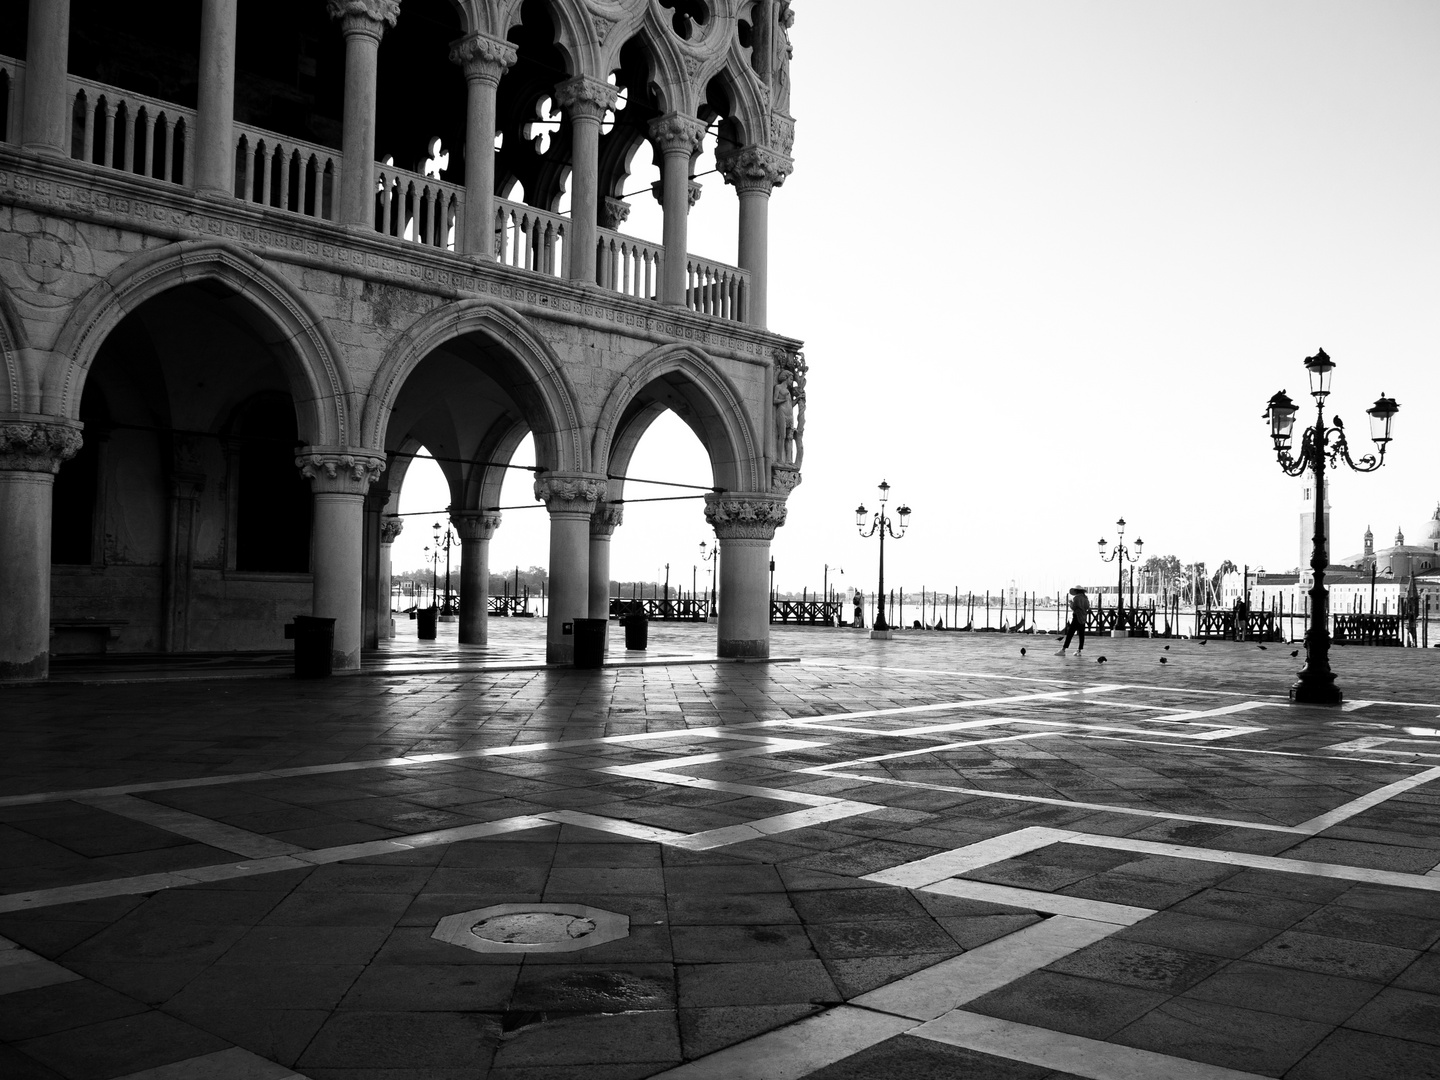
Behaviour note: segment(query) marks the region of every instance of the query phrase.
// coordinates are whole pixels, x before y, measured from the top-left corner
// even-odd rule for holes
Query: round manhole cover
[[[469,933],[485,940],[510,944],[546,944],[582,938],[596,931],[596,923],[590,919],[557,912],[519,912],[492,916],[473,925]]]

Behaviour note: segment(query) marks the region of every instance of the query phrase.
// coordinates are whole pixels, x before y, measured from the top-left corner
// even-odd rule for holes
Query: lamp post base
[[[1334,684],[1334,676],[1330,675],[1328,680],[1324,678],[1306,680],[1302,678],[1291,686],[1290,695],[1292,701],[1305,704],[1336,705],[1342,703],[1343,695],[1339,687]]]
[[[896,632],[888,627],[883,629],[872,629],[869,633],[870,640],[892,640]]]
[[[1115,628],[1110,631],[1111,639],[1126,638],[1130,635],[1128,629],[1119,628]]]

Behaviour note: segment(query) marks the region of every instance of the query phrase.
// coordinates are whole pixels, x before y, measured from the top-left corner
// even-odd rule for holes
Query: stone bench
[[[118,641],[121,629],[129,624],[129,619],[82,618],[52,619],[50,626],[51,637],[50,654],[58,655],[104,654],[110,644]]]

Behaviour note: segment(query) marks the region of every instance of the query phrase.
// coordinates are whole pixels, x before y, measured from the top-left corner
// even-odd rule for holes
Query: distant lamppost
[[[432,563],[432,601],[431,608],[436,607],[436,599],[438,583],[438,550],[427,546],[423,549],[425,555],[429,558]]]
[[[823,571],[822,592],[822,609],[828,626],[831,616],[829,611],[830,595],[828,589],[828,574],[832,566],[825,562]],[[834,567],[839,576],[845,573],[842,567]],[[837,615],[836,623],[838,626],[839,620]]]
[[[775,561],[773,555],[769,560],[770,590],[770,599],[772,604],[774,603],[776,596],[774,583],[775,565]]]
[[[892,539],[898,540],[905,535],[911,510],[907,505],[900,505],[896,511],[896,520],[889,517],[886,510],[890,487],[883,479],[878,488],[879,496],[879,509],[873,516],[869,530],[865,529],[867,510],[862,502],[855,511],[857,528],[862,539],[879,534],[879,585],[876,600],[876,613],[873,625],[875,631],[883,633],[891,629],[884,615],[885,592],[884,587],[884,542],[887,531]],[[896,523],[900,529],[897,533],[893,527]]]
[[[1134,564],[1142,557],[1143,539],[1137,539],[1134,543],[1133,553],[1123,540],[1126,523],[1123,517],[1117,521],[1117,540],[1113,548],[1107,553],[1107,541],[1103,538],[1098,541],[1099,555],[1103,562],[1115,562],[1117,566],[1117,607],[1115,627],[1112,631],[1112,637],[1123,637],[1128,635],[1125,629],[1124,584],[1124,566],[1127,561]]]
[[[445,596],[440,609],[440,615],[447,616],[455,614],[454,607],[451,597],[451,571],[450,556],[452,543],[457,542],[459,537],[455,537],[453,528],[447,524],[442,531],[442,525],[437,521],[433,526],[435,536],[436,552],[437,560],[439,552],[443,547],[445,554],[447,571]]]
[[[720,554],[720,546],[718,542],[712,546],[708,546],[706,541],[702,540],[699,545],[701,562],[711,562],[711,580],[710,597],[707,614],[712,615],[716,614],[716,584],[718,573],[718,562]]]
[[[1398,405],[1395,400],[1382,395],[1367,412],[1378,454],[1352,459],[1341,418],[1335,416],[1327,428],[1323,414],[1334,364],[1323,349],[1304,361],[1317,411],[1317,422],[1303,432],[1297,456],[1291,456],[1291,439],[1298,408],[1283,389],[1269,400],[1265,417],[1271,421],[1271,435],[1279,464],[1287,475],[1299,476],[1309,471],[1314,477],[1316,507],[1311,562],[1314,578],[1311,590],[1311,622],[1305,638],[1306,662],[1290,692],[1292,700],[1305,703],[1336,704],[1343,698],[1329,664],[1328,593],[1324,581],[1328,558],[1324,508],[1326,464],[1337,469],[1341,460],[1356,472],[1371,472],[1382,466]]]

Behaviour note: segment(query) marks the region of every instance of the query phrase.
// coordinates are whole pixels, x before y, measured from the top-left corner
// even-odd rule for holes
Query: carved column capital
[[[571,119],[582,118],[603,119],[606,110],[613,108],[618,99],[618,91],[608,83],[580,76],[556,85],[552,97],[553,103],[567,114]]]
[[[310,480],[315,493],[365,495],[371,483],[378,479],[386,466],[386,458],[382,455],[351,447],[304,447],[295,457],[296,464],[303,476]]]
[[[622,199],[607,196],[603,201],[600,208],[600,221],[601,227],[611,230],[617,230],[630,217],[631,205]]]
[[[705,516],[719,539],[737,539],[772,540],[778,527],[786,523],[787,501],[781,496],[755,494],[743,495],[710,493],[705,496]]]
[[[623,505],[610,502],[602,502],[597,507],[590,520],[590,536],[610,538],[616,528],[623,524]]]
[[[469,541],[484,541],[492,539],[495,532],[501,524],[503,518],[499,512],[493,511],[474,510],[457,512],[451,515],[451,519],[462,542]]]
[[[380,544],[385,545],[392,544],[403,530],[404,523],[403,519],[397,516],[382,517],[380,524]]]
[[[63,462],[75,456],[82,446],[82,424],[54,416],[0,413],[0,470],[56,474]]]
[[[702,185],[692,178],[688,183],[688,194],[687,199],[688,205],[692,209],[702,195]],[[651,186],[652,193],[657,202],[663,205],[664,197],[664,181],[654,181]]]
[[[675,113],[670,113],[652,120],[647,129],[651,140],[662,154],[683,153],[688,157],[693,155],[699,150],[708,125],[696,117]]]
[[[781,186],[794,168],[793,160],[773,150],[757,146],[747,146],[724,154],[717,154],[717,167],[726,182],[736,187],[737,191],[743,193],[756,191],[768,194],[775,187]]]
[[[387,26],[394,26],[400,14],[400,0],[327,0],[327,8],[330,18],[340,20],[343,35],[362,34],[373,37],[378,43]]]
[[[461,67],[467,79],[482,79],[497,83],[508,69],[517,61],[517,51],[515,46],[506,41],[475,32],[454,42],[450,45],[449,59]]]
[[[608,490],[608,482],[605,478],[580,474],[566,474],[548,473],[534,480],[534,495],[536,500],[544,503],[551,514],[561,513],[591,515],[595,510],[596,504],[603,500]]]

